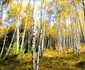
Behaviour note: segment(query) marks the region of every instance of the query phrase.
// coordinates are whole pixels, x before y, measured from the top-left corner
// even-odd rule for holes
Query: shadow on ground
[[[75,66],[82,69],[82,70],[85,69],[85,61],[80,61],[82,62],[77,63]]]
[[[31,70],[31,61],[29,61],[29,58],[23,59],[21,60],[17,59],[17,55],[11,55],[13,56],[8,56],[4,62],[1,60],[0,61],[0,70]]]
[[[69,56],[63,57],[59,56],[53,57],[47,57],[45,56],[42,58],[40,60],[39,70],[84,70],[85,66],[85,60],[84,62],[85,58],[85,52],[81,53],[79,57],[73,54],[68,55],[70,54],[67,55]],[[32,64],[32,60],[30,56],[29,58],[26,54],[26,58],[22,59],[23,60],[17,59],[17,55],[13,55],[11,56],[7,56],[9,57],[5,60],[7,61],[2,62],[0,59],[0,70],[33,70],[31,69],[32,65],[31,67]]]

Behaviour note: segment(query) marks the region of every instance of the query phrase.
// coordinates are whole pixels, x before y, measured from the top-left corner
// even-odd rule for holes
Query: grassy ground
[[[77,56],[74,54],[70,52],[66,52],[65,49],[63,49],[63,53],[62,51],[59,55],[56,49],[55,51],[51,49],[50,50],[46,50],[44,53],[44,54],[43,58],[40,59],[40,63],[39,70],[85,70],[85,46],[81,47],[81,54],[78,56]],[[10,56],[12,55],[8,56],[7,60],[3,62],[0,60],[0,70],[32,70],[31,67],[32,63],[31,54],[25,54],[24,59],[20,60],[18,59],[16,55]]]

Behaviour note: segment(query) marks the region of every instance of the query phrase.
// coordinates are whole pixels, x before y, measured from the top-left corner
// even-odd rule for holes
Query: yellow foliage
[[[63,6],[68,3],[68,0],[60,0],[59,5],[62,6]]]
[[[57,35],[57,32],[55,28],[54,27],[53,25],[51,28],[50,26],[50,33],[51,37],[53,37],[55,39]]]
[[[6,28],[5,26],[1,25],[0,26],[0,35],[3,34]]]
[[[25,10],[27,9],[27,5],[23,3],[22,4],[22,10],[26,11]]]
[[[82,12],[78,12],[78,16],[81,18],[84,18],[84,16],[83,12],[81,13]]]
[[[19,8],[17,3],[15,3],[9,8],[8,12],[9,10],[9,15],[12,16],[17,16],[18,12],[19,14],[20,9],[21,8]]]

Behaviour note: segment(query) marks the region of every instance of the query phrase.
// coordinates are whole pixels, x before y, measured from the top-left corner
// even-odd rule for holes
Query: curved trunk
[[[7,56],[8,55],[12,45],[15,35],[17,28],[17,23],[14,31],[13,36],[11,40],[10,44],[5,56],[4,56],[3,60],[5,60]]]
[[[0,55],[1,56],[5,47],[6,38],[7,36],[7,31],[9,30],[5,30],[5,34],[4,38],[3,45]]]
[[[24,45],[24,41],[26,30],[27,23],[27,19],[26,17],[26,21],[24,29],[24,33],[22,37],[21,48],[21,52],[22,50],[24,55],[24,50],[23,52],[24,48],[23,50],[24,46],[22,45]]]

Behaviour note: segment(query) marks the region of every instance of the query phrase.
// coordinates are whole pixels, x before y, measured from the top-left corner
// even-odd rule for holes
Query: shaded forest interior
[[[26,0],[28,1],[20,0],[0,0],[0,70],[42,70],[84,70],[85,68],[85,0]]]

